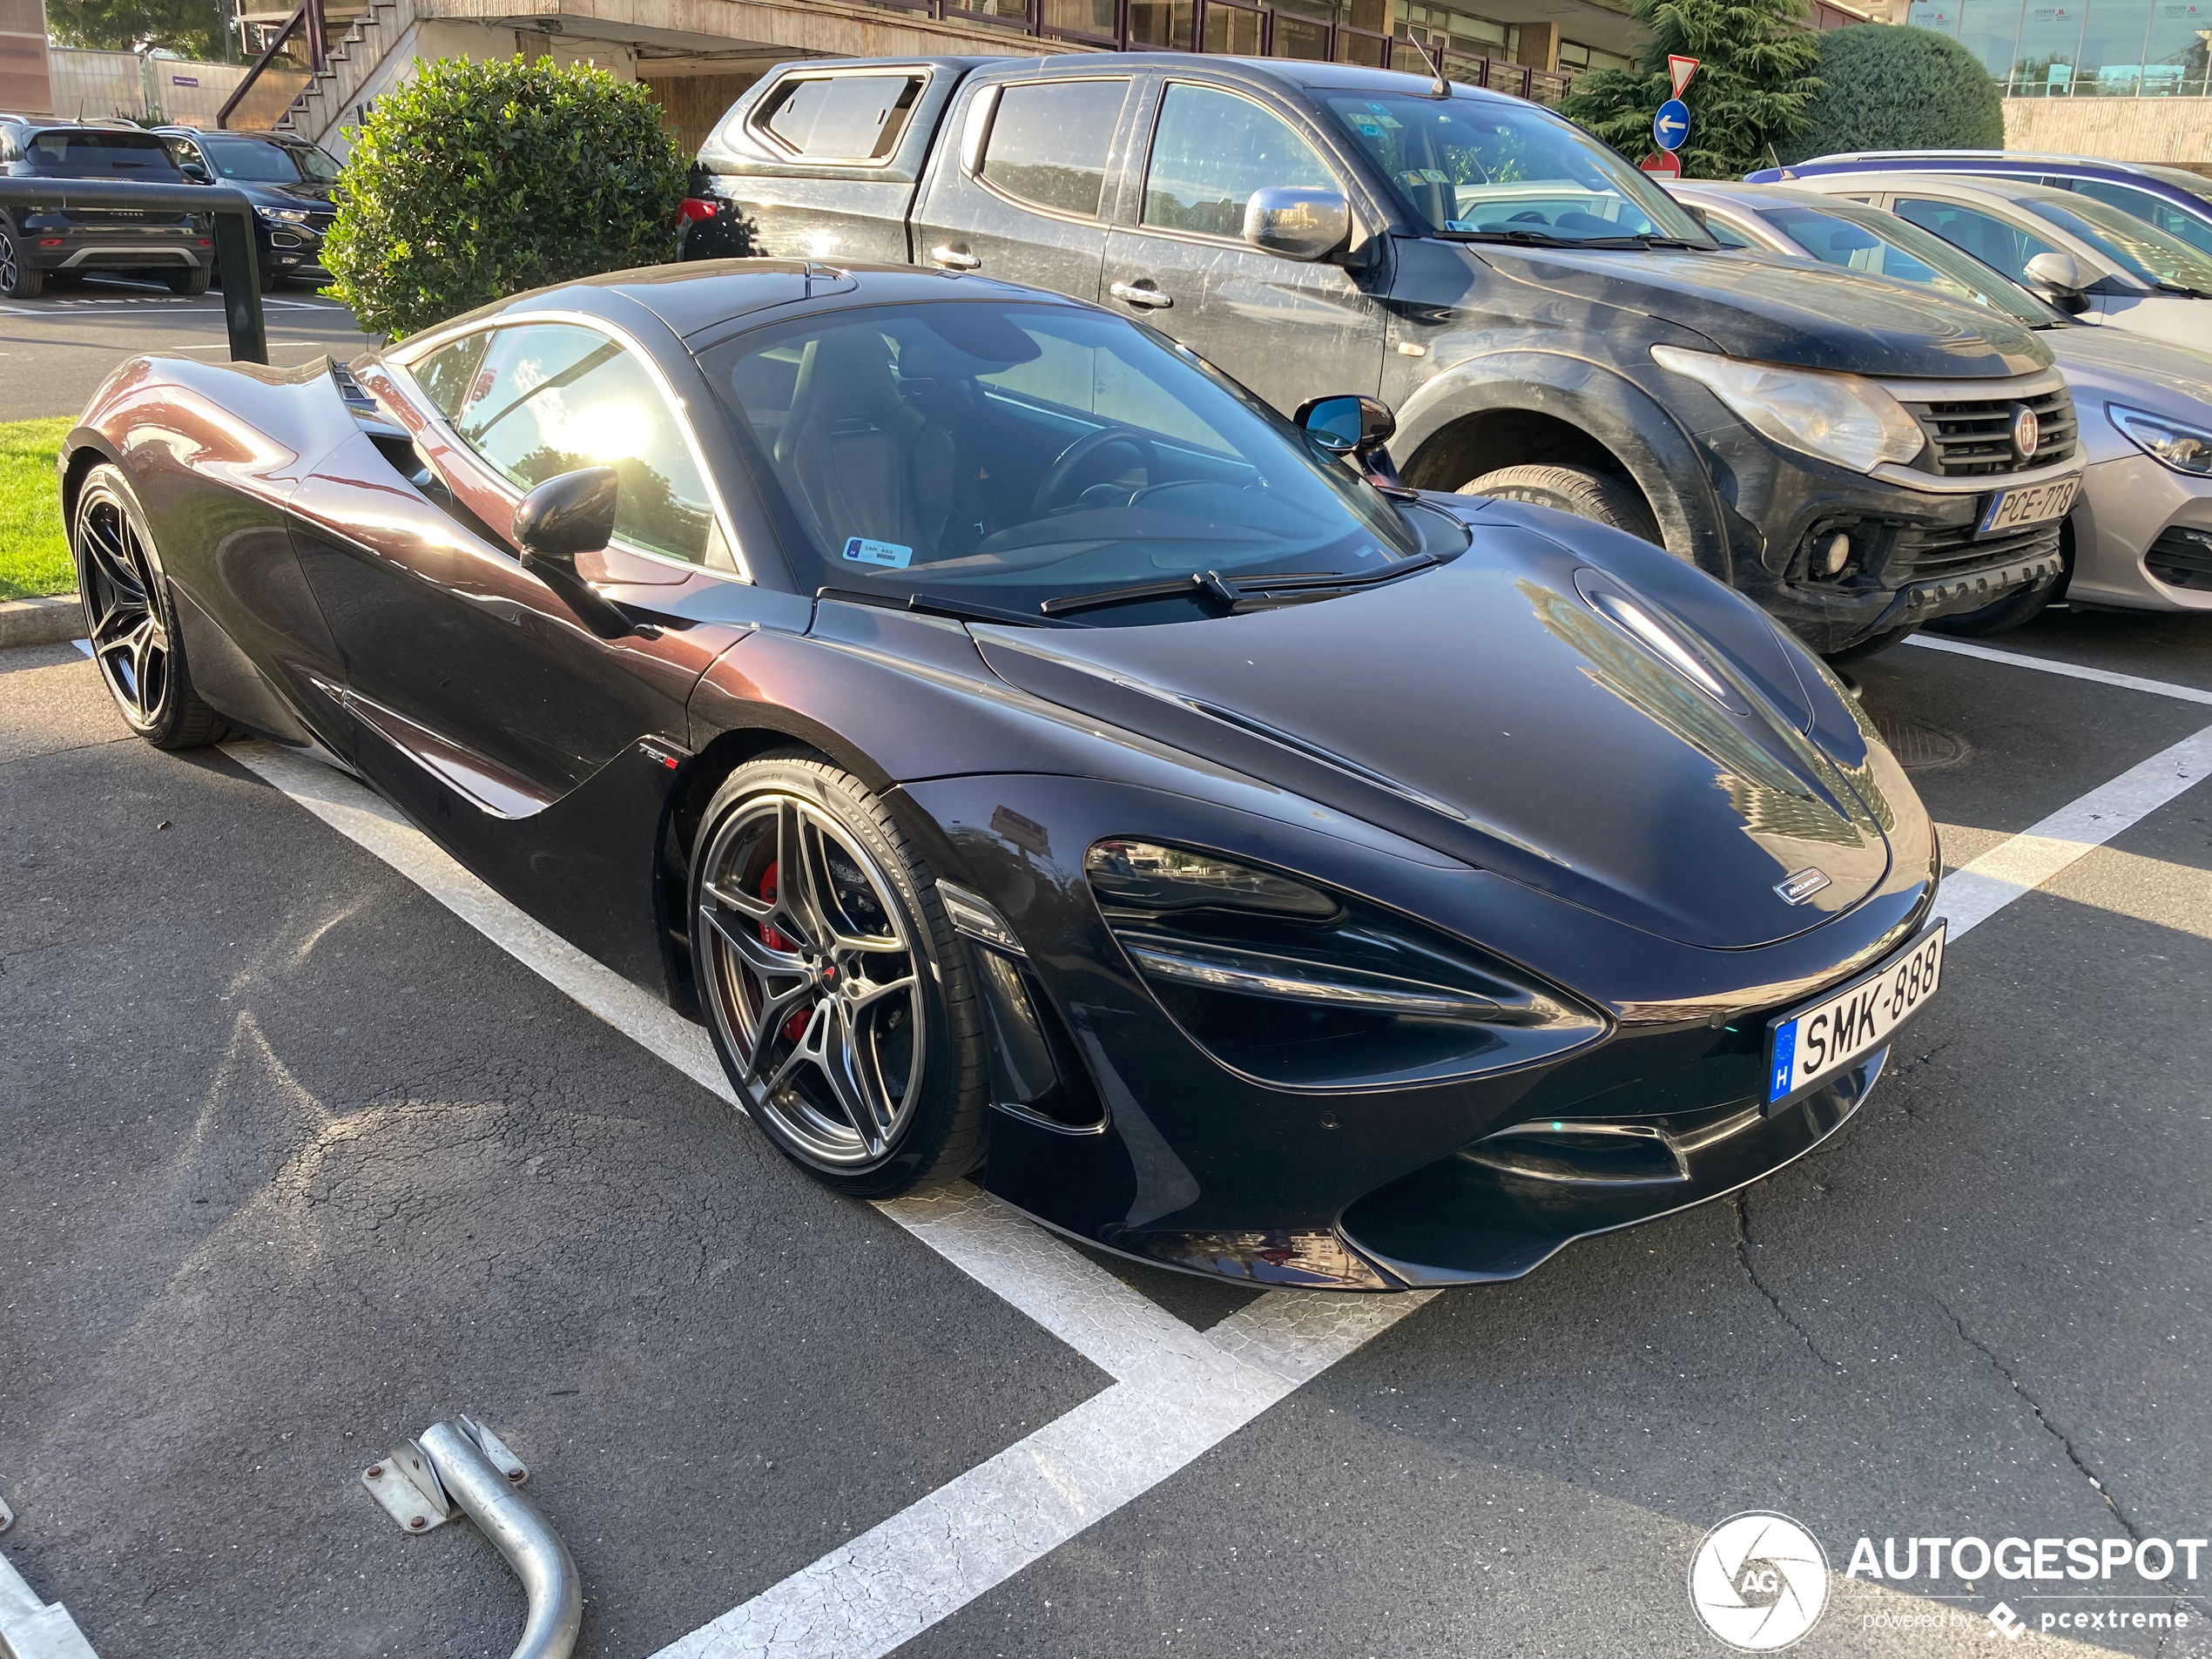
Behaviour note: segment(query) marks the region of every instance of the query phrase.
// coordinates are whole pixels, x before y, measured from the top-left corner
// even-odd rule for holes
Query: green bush
[[[1819,84],[1812,77],[1817,47],[1804,26],[1805,0],[1630,0],[1629,14],[1650,31],[1636,69],[1597,71],[1577,78],[1557,110],[1634,161],[1654,152],[1651,121],[1671,90],[1666,59],[1671,53],[1700,58],[1703,64],[1683,95],[1690,111],[1690,132],[1680,158],[1685,178],[1733,179],[1769,163],[1770,149],[1795,131]]]
[[[670,260],[676,250],[675,214],[684,192],[687,165],[647,90],[587,64],[556,69],[547,57],[528,64],[519,57],[503,63],[446,58],[425,64],[416,78],[378,97],[357,132],[341,178],[340,209],[323,254],[336,280],[332,290],[371,332],[401,337],[525,289]]]
[[[1806,111],[1806,120],[1780,153],[1789,161],[1838,152],[1932,148],[2004,148],[2005,132],[2000,88],[1975,57],[1956,40],[1910,26],[1867,24],[1824,33],[1818,37],[1821,91]]]

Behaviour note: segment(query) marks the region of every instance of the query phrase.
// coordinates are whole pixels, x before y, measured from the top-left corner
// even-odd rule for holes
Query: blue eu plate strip
[[[1794,1067],[1794,1055],[1798,1021],[1792,1020],[1777,1028],[1775,1035],[1773,1070],[1770,1078],[1769,1104],[1789,1094]]]

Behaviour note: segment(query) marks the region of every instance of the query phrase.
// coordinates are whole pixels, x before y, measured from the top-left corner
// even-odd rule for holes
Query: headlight
[[[1084,868],[1108,926],[1140,979],[1192,1040],[1226,1066],[1270,1083],[1302,1088],[1368,1088],[1439,1081],[1544,1059],[1604,1035],[1605,1017],[1472,945],[1346,893],[1211,853],[1119,838],[1097,842],[1087,852]]]
[[[1908,463],[1919,455],[1927,440],[1919,425],[1888,392],[1872,382],[1851,374],[1787,368],[1665,346],[1653,346],[1650,355],[1661,367],[1702,382],[1756,430],[1779,444],[1865,473],[1882,462]]]
[[[2107,406],[2107,415],[2118,429],[2148,454],[2175,470],[2195,475],[2212,474],[2212,433],[2121,406]]]
[[[305,210],[265,206],[257,206],[255,210],[258,215],[265,219],[293,223],[305,222],[309,216]]]

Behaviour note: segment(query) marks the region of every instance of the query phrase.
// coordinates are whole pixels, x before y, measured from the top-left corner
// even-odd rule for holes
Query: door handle
[[[1112,296],[1130,304],[1150,309],[1162,309],[1172,307],[1172,297],[1154,287],[1148,281],[1141,285],[1117,281],[1110,285],[1109,292]]]
[[[974,270],[980,267],[982,260],[963,248],[958,248],[947,245],[940,245],[930,249],[930,259],[937,265],[950,269],[962,271]]]

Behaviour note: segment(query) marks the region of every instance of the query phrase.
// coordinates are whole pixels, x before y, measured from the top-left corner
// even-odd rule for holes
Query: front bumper
[[[1775,945],[1731,951],[1683,947],[1420,848],[1393,853],[1285,815],[1266,819],[1176,795],[1082,779],[1027,776],[949,778],[904,786],[894,798],[938,867],[995,907],[1027,948],[1021,968],[1047,1031],[1026,1050],[999,1037],[997,1051],[1059,1069],[1063,1087],[1007,1101],[995,1077],[988,1189],[1048,1224],[1102,1248],[1174,1268],[1270,1285],[1373,1291],[1518,1276],[1574,1239],[1716,1197],[1797,1157],[1844,1121],[1874,1080],[1881,1057],[1771,1118],[1762,1116],[1767,1019],[1871,963],[1913,936],[1932,905],[1934,846],[1914,803],[1893,838],[1892,871],[1857,907]],[[1301,872],[1480,945],[1609,1015],[1602,1036],[1538,1063],[1404,1087],[1275,1086],[1224,1064],[1168,1015],[1109,932],[1082,872],[1084,849],[1101,838],[1140,833]],[[1664,1151],[1666,1167],[1621,1170],[1607,1147],[1579,1169],[1580,1141],[1602,1135]],[[1557,1123],[1567,1140],[1563,1180],[1533,1174],[1527,1156],[1560,1165],[1562,1151],[1507,1132]]]
[[[2168,610],[2212,610],[2212,478],[2181,474],[2139,451],[2090,465],[2074,515],[2074,564],[2067,597],[2118,607]]]

